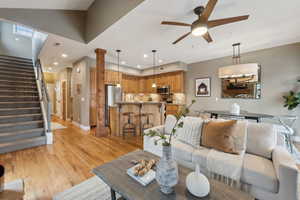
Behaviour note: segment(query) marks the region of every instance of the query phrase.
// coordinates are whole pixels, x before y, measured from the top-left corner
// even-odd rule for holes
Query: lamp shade
[[[246,77],[251,76],[258,77],[259,69],[260,69],[260,65],[256,63],[250,63],[246,64],[240,64],[228,66],[223,67],[219,68],[219,78],[233,78]]]

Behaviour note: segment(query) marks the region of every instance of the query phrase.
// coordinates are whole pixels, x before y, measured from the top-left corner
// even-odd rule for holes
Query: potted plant
[[[284,104],[285,105],[283,106],[288,108],[288,110],[292,110],[296,108],[300,103],[300,92],[298,92],[290,91],[288,95],[283,96],[284,100],[285,100]],[[300,80],[297,81],[300,82]]]
[[[165,194],[169,194],[173,192],[174,191],[173,187],[178,183],[178,169],[176,161],[173,159],[171,150],[172,138],[175,136],[178,129],[183,127],[184,123],[181,118],[184,117],[189,113],[190,109],[190,107],[195,103],[194,99],[191,104],[187,106],[185,106],[175,115],[176,119],[176,123],[172,129],[171,134],[167,134],[163,132],[162,133],[156,130],[152,129],[146,133],[145,134],[146,136],[153,137],[157,137],[159,138],[155,140],[155,145],[157,145],[158,141],[162,141],[163,151],[163,155],[157,165],[156,176],[156,180],[160,186],[161,191]]]

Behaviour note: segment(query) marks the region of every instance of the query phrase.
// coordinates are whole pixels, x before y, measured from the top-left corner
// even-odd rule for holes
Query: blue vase
[[[178,182],[178,167],[176,161],[173,159],[172,154],[171,146],[170,145],[168,146],[163,146],[163,155],[157,165],[156,176],[156,180],[160,187],[161,192],[165,194],[169,194],[173,193],[174,189],[174,187]]]

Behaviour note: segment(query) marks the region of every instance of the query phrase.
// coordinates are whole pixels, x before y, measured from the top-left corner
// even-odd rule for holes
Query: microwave
[[[157,88],[157,93],[160,94],[170,94],[170,86],[162,86]]]

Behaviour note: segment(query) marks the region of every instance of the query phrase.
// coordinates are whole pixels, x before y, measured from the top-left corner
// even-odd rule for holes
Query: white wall
[[[188,66],[188,70],[186,74],[186,80],[187,102],[189,102],[193,99],[195,99],[196,103],[191,110],[211,109],[224,110],[228,110],[232,103],[236,102],[241,105],[241,109],[251,112],[263,113],[275,115],[280,115],[287,114],[300,116],[300,108],[290,111],[283,107],[283,100],[282,96],[290,90],[300,90],[300,85],[296,83],[300,76],[300,43],[298,43],[289,45],[268,49],[243,54],[241,58],[243,63],[247,63],[256,62],[261,64],[262,70],[262,98],[258,100],[234,99],[221,99],[221,81],[218,77],[218,68],[224,66],[232,64],[231,57],[227,57],[191,64]],[[211,85],[212,93],[211,97],[195,97],[195,79],[202,77],[211,77]],[[295,126],[300,136],[300,120],[298,120]]]
[[[48,35],[37,31],[35,31],[32,38],[32,57],[35,62],[37,60],[44,45],[47,39]]]
[[[8,23],[4,21],[0,22],[0,29],[1,33],[0,37],[0,55],[6,55],[20,57],[28,58],[32,58],[32,45],[31,38],[13,34],[13,24]],[[17,38],[20,40],[16,41],[16,39]]]

